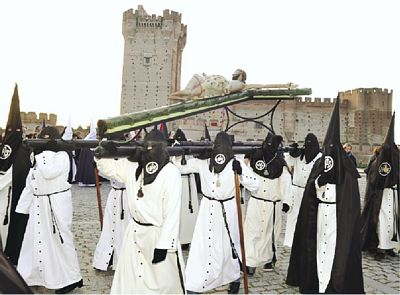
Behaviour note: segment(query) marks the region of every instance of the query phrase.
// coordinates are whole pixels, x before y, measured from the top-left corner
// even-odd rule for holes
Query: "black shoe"
[[[392,257],[396,257],[397,255],[395,251],[393,250],[395,249],[389,249],[391,250],[386,250],[386,254]]]
[[[76,288],[77,287],[81,288],[83,285],[83,279],[81,279],[81,280],[77,282],[64,287],[56,290],[55,293],[58,294],[65,294],[70,292]]]
[[[240,282],[231,282],[229,286],[228,293],[229,294],[238,294],[239,292],[240,286]]]
[[[246,267],[248,277],[249,276],[253,276],[255,274],[256,268],[254,267]]]
[[[182,250],[189,250],[190,243],[186,243],[188,244],[182,244],[181,247]]]
[[[375,255],[375,259],[377,260],[381,260],[385,258],[385,253],[379,252],[378,251]]]
[[[266,263],[263,268],[264,271],[273,271],[274,269],[274,265],[271,261],[270,263]]]

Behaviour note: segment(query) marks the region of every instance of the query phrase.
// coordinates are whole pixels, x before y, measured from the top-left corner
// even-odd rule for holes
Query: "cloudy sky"
[[[377,87],[393,89],[393,109],[398,110],[397,127],[400,122],[400,45],[399,34],[400,22],[398,1],[342,0],[328,1],[314,0],[281,0],[277,1],[261,0],[234,1],[230,0],[141,0],[70,0],[66,1],[34,0],[5,0],[0,2],[0,126],[4,126],[14,85],[18,82],[22,111],[57,113],[59,124],[66,124],[70,115],[74,127],[81,125],[89,125],[92,120],[118,115],[121,89],[123,52],[122,15],[124,11],[142,4],[148,13],[161,15],[164,8],[182,12],[182,21],[188,26],[187,43],[183,53],[182,88],[194,73],[220,74],[229,77],[236,68],[243,68],[248,74],[248,83],[275,83],[294,82],[302,87],[312,87],[314,97],[336,97],[338,91],[364,87]]]

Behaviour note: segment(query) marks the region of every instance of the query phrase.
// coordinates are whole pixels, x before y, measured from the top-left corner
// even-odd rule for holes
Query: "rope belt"
[[[304,189],[306,188],[299,185],[292,183],[293,186],[298,187]]]
[[[232,255],[233,259],[238,259],[240,264],[241,264],[241,262],[238,254],[232,239],[228,224],[226,217],[226,212],[224,204],[224,202],[231,200],[235,198],[235,196],[233,196],[229,198],[221,200],[220,200],[204,195],[204,197],[212,201],[216,201],[220,203],[221,205],[222,213],[225,226],[229,238],[230,244],[232,251]]]
[[[56,220],[56,218],[53,211],[51,200],[50,196],[53,195],[69,191],[71,189],[69,188],[61,191],[60,191],[47,194],[33,194],[33,195],[38,197],[41,196],[46,196],[48,197],[51,214],[52,223],[53,227],[53,234],[57,233],[56,232],[56,227],[58,232],[58,233],[61,243],[63,244],[64,242]]]
[[[336,204],[336,202],[331,202],[323,201],[317,198],[318,202],[318,204],[328,204],[326,205]]]
[[[4,218],[3,225],[7,225],[8,223],[8,214],[10,202],[11,196],[12,186],[9,186],[8,193],[7,202],[6,213]]]
[[[149,223],[144,223],[137,220],[132,216],[132,219],[138,224],[144,226],[155,226],[153,224]]]
[[[191,174],[181,174],[181,176],[186,176],[188,180],[188,184],[189,198],[188,208],[190,213],[193,214],[192,198],[191,189],[191,182],[190,175],[193,175]]]
[[[275,229],[276,211],[276,204],[280,202],[281,202],[281,200],[271,201],[273,200],[264,199],[256,197],[252,195],[251,196],[252,198],[266,202],[274,203],[273,204],[274,208],[273,209],[273,218],[272,237],[272,243],[273,257],[272,261],[274,264],[277,260],[276,255],[275,234]]]
[[[120,196],[121,202],[121,212],[120,219],[123,220],[124,218],[124,214],[123,199],[123,192],[127,189],[125,188],[120,188],[112,187],[112,189],[116,190],[120,190],[121,192]]]

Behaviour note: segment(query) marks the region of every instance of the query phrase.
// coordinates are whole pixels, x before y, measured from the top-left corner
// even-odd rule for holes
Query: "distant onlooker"
[[[380,146],[375,146],[373,150],[373,155],[370,157],[369,162],[366,169],[364,169],[364,171],[367,175],[370,169],[371,165],[375,159],[376,159],[380,152],[382,147]]]
[[[346,153],[353,162],[356,167],[357,165],[356,159],[352,153],[352,145],[350,143],[346,143],[343,145],[343,149],[344,149]]]

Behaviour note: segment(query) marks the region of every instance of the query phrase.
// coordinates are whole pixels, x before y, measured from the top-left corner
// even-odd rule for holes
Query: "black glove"
[[[282,210],[285,214],[286,213],[288,212],[290,208],[288,204],[287,203],[283,203]]]
[[[318,186],[321,186],[319,187],[326,185],[328,182],[327,174],[323,172],[322,172],[319,177],[317,181],[318,182]]]
[[[289,154],[291,157],[296,158],[300,156],[302,152],[301,149],[298,148],[298,144],[296,142],[290,145],[291,149],[290,148]]]
[[[238,160],[234,159],[232,163],[232,167],[233,171],[234,171],[239,175],[243,174],[242,173],[242,168],[240,162]]]
[[[136,146],[136,148],[132,154],[133,155],[130,155],[127,159],[132,162],[140,162],[140,161],[142,157],[143,150],[140,146]]]
[[[155,264],[161,262],[165,260],[167,254],[167,250],[165,249],[159,249],[155,248],[153,257],[152,264]]]
[[[112,154],[116,154],[117,150],[117,147],[114,141],[105,141],[100,143],[102,147]]]
[[[106,149],[105,148],[101,146],[97,146],[93,151],[94,156],[97,158],[102,158],[102,156],[106,153]]]

